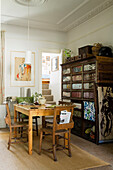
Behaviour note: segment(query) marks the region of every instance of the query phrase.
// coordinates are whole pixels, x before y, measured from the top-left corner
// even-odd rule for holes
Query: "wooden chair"
[[[58,104],[64,106],[68,105],[72,105],[74,103],[70,102],[62,101],[58,101]]]
[[[52,137],[53,141],[51,150],[52,150],[54,161],[57,161],[56,152],[56,148],[57,150],[60,145],[63,149],[68,149],[69,156],[71,157],[71,152],[70,141],[70,137],[71,129],[73,128],[74,124],[73,120],[72,119],[73,112],[74,106],[75,105],[72,105],[68,106],[56,106],[54,110],[54,111],[53,127],[52,128],[48,127],[42,128],[40,134],[40,141],[39,154],[41,154],[42,143],[43,135],[44,134],[48,134],[52,135]],[[61,124],[59,122],[60,112],[64,110],[68,110],[66,111],[71,112],[70,121],[69,123]],[[61,137],[64,138],[64,144],[66,139],[67,140],[68,140],[68,144],[67,146],[63,146],[58,144],[59,143],[58,141]],[[66,134],[68,134],[68,137],[66,138]],[[55,138],[57,139],[57,144],[55,139]],[[49,150],[50,152],[50,147]]]
[[[9,127],[10,133],[9,134],[8,149],[10,149],[11,142],[12,144],[16,143],[19,143],[19,141],[17,140],[21,139],[20,142],[24,142],[28,141],[27,134],[28,134],[28,130],[27,133],[23,132],[26,131],[28,128],[28,124],[23,122],[19,122],[12,124],[11,121],[10,112],[9,107],[7,102],[6,104],[7,114],[5,118],[5,121],[6,123]],[[17,134],[13,134],[13,129],[16,128],[16,130],[20,129],[19,130],[20,133],[18,134],[18,130],[17,133]],[[23,135],[26,134],[26,136],[25,138]],[[26,138],[26,141],[23,140]],[[17,136],[20,135],[18,136],[20,137],[15,137]],[[11,136],[14,135],[14,137]],[[13,142],[11,141],[14,140]]]
[[[20,103],[24,101],[28,103],[33,103],[33,97],[17,97],[16,100],[17,98],[17,103]],[[41,118],[39,116],[35,116],[34,118],[33,116],[33,131],[36,131],[37,137],[38,135],[38,118]],[[28,116],[25,115],[19,112],[19,121],[21,118],[23,122],[27,121],[28,123]],[[35,129],[34,127],[35,125]]]
[[[50,119],[48,116],[45,120],[45,123],[47,127],[49,125],[50,127],[53,123],[53,118],[52,115]],[[67,105],[72,105],[74,103],[70,102],[62,101],[58,101],[58,105],[66,106]]]
[[[37,137],[38,135],[38,118],[41,118],[39,116],[35,116],[34,118],[33,116],[33,131],[36,131]],[[28,122],[28,116],[25,115],[25,117],[23,114],[19,113],[21,115],[20,118],[21,120],[22,118],[22,122]],[[35,125],[35,129],[34,127]]]

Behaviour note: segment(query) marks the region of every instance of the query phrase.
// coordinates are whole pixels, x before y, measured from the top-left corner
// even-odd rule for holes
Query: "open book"
[[[60,120],[59,124],[63,124],[71,122],[70,121],[71,112],[67,112],[66,110],[62,111],[61,112],[60,116]]]

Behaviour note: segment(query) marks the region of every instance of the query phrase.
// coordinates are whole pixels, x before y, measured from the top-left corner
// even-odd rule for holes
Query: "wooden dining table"
[[[42,125],[44,128],[45,124],[45,116],[50,116],[54,115],[54,108],[47,108],[47,106],[45,105],[38,105],[40,106],[36,105],[35,106],[29,105],[24,105],[14,104],[14,122],[17,122],[17,113],[20,112],[29,117],[29,122],[28,126],[29,124],[28,131],[28,152],[31,156],[32,154],[32,145],[33,141],[32,134],[32,118],[35,116],[42,116]],[[14,130],[15,136],[17,132],[16,129],[16,127]]]

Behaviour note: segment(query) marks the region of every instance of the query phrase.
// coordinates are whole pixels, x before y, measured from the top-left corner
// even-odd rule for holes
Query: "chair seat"
[[[46,134],[46,132],[50,134],[54,133],[53,132],[53,128],[51,127],[45,127],[47,128],[42,128],[41,131],[45,132]],[[63,129],[59,130],[56,130],[55,133],[57,135],[67,133],[69,132],[69,130]]]
[[[28,122],[18,122],[10,125],[12,126],[10,127],[23,127],[28,126]]]
[[[40,118],[40,116],[34,116],[33,119],[34,121],[35,119],[35,123],[33,120],[33,126],[34,125],[36,126],[35,130],[33,127],[33,131],[36,131],[38,137],[38,123],[37,118]],[[23,122],[28,122],[29,117],[28,116],[21,113],[18,113],[22,116],[19,118],[21,118]]]
[[[53,124],[53,119],[45,119],[45,122],[48,123]]]

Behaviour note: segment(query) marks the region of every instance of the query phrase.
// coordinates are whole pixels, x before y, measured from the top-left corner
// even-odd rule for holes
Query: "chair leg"
[[[38,123],[37,118],[35,119],[36,123],[36,127],[37,137],[38,135]]]
[[[18,111],[18,120],[20,123],[20,113]],[[20,126],[19,128],[19,134],[20,132]]]
[[[63,137],[64,137],[64,149],[66,145],[65,139],[65,133]]]
[[[59,143],[59,136],[57,134],[56,139],[56,144],[58,147]]]
[[[21,138],[22,138],[23,132],[23,127],[21,127],[20,130],[21,134]]]
[[[57,161],[56,152],[55,139],[55,135],[53,135],[53,155],[54,161]]]
[[[68,149],[69,157],[73,156],[71,155],[71,151],[70,140],[70,132],[69,130],[68,137]]]
[[[10,149],[11,143],[11,131],[10,129],[9,137],[8,146],[8,151]]]
[[[42,142],[43,131],[41,129],[40,136],[40,140],[39,151],[40,156],[41,154]]]

